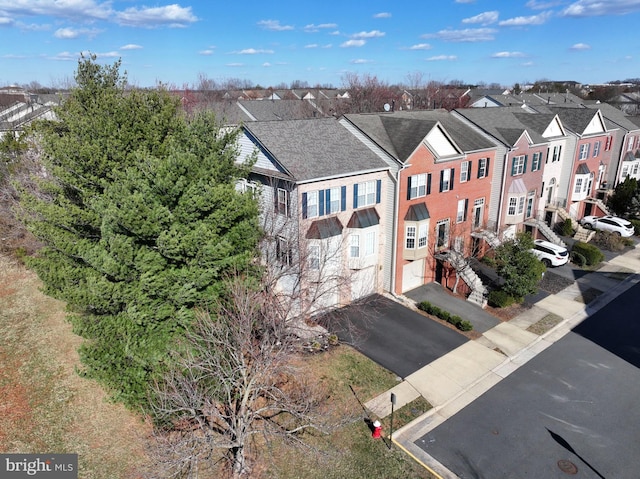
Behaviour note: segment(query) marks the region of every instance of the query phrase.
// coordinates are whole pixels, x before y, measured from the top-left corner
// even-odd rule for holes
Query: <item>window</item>
[[[520,196],[518,200],[518,209],[517,214],[519,215],[523,213],[524,211],[525,198],[524,196]]]
[[[623,178],[627,176],[628,176],[629,172],[629,166],[624,165],[622,171],[622,176]]]
[[[608,136],[605,143],[605,151],[609,151],[611,148],[613,140],[613,138],[612,136]]]
[[[511,175],[513,176],[520,175],[524,173],[526,168],[526,155],[521,155],[513,158],[512,162],[512,166]]]
[[[488,176],[488,174],[489,158],[481,158],[478,163],[478,167],[477,178],[483,178],[487,176]]]
[[[437,248],[444,248],[448,246],[449,236],[449,221],[447,218],[446,220],[442,220],[438,222],[436,226],[437,240]]]
[[[448,191],[453,190],[453,186],[455,169],[451,168],[450,169],[442,170],[440,180],[440,192],[444,192]]]
[[[541,152],[537,152],[533,154],[531,167],[531,171],[536,171],[540,170],[541,164],[542,153]]]
[[[318,204],[318,191],[307,192],[307,201],[306,205],[307,209],[307,217],[315,217],[319,215]]]
[[[420,224],[418,230],[418,248],[422,248],[426,247],[427,243],[427,224]]]
[[[243,193],[249,193],[255,196],[257,191],[257,184],[254,182],[243,178],[236,182],[236,191]]]
[[[581,177],[577,177],[576,180],[574,192],[575,194],[581,193],[583,182],[583,178]]]
[[[639,168],[639,164],[637,163],[635,163],[632,168],[632,173],[634,176],[638,174]]]
[[[351,258],[359,258],[360,256],[360,235],[358,234],[351,234],[350,237],[350,254],[349,254]]]
[[[632,151],[634,142],[634,138],[632,137],[630,137],[628,138],[627,151]]]
[[[320,245],[309,245],[309,257],[308,259],[309,269],[315,271],[319,270],[320,266]]]
[[[376,181],[371,181],[360,183],[354,185],[354,208],[369,206],[379,202],[381,183],[381,179]]]
[[[526,212],[525,217],[529,219],[532,215],[533,211],[533,207],[535,195],[535,191],[532,191],[528,193],[526,203]]]
[[[405,248],[408,249],[415,249],[416,239],[416,226],[407,226],[406,229],[405,244]]]
[[[581,145],[580,144],[579,156],[579,160],[583,160],[587,159],[589,155],[590,145],[591,144],[586,143]]]
[[[364,256],[370,256],[375,253],[376,233],[375,231],[372,231],[365,234],[364,252]]]
[[[276,212],[283,215],[288,216],[288,191],[278,187],[277,191]]]
[[[596,141],[594,144],[593,158],[594,157],[600,156],[599,155],[601,147],[601,143],[600,141]]]
[[[509,200],[508,210],[507,215],[512,216],[516,215],[517,202],[517,198],[515,197],[510,197]]]
[[[457,209],[456,222],[459,223],[465,221],[466,219],[468,204],[468,199],[460,199],[462,200],[458,200]]]
[[[341,204],[340,187],[335,187],[325,191],[327,207],[326,210],[326,214],[336,213],[340,211]]]
[[[413,175],[409,177],[409,199],[425,196],[427,193],[427,174],[419,174],[417,175]]]
[[[462,183],[468,181],[470,178],[470,173],[471,163],[470,161],[466,161],[461,163],[460,182]]]
[[[290,266],[292,263],[292,250],[289,243],[287,239],[280,236],[276,238],[276,256],[279,262],[284,265]]]

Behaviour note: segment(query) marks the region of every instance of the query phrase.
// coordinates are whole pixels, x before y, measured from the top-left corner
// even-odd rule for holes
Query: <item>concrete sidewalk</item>
[[[414,444],[415,441],[454,415],[504,378],[568,333],[574,327],[591,314],[640,281],[640,243],[636,248],[612,259],[601,268],[582,277],[573,284],[558,293],[545,297],[528,310],[508,322],[501,323],[485,331],[479,339],[466,343],[418,370],[392,389],[364,404],[373,415],[383,419],[391,413],[390,392],[396,395],[396,410],[422,395],[433,407],[427,413],[394,433],[393,441],[440,478],[456,478],[456,476]],[[550,330],[540,336],[526,330],[532,325],[551,314],[561,316],[562,321]],[[584,304],[591,297],[596,298]]]

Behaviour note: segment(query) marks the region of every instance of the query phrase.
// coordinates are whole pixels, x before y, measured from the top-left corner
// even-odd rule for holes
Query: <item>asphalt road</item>
[[[632,288],[576,327],[573,331],[513,373],[449,420],[416,441],[417,445],[461,478],[523,478],[566,479],[570,477],[608,479],[637,479],[640,475],[640,406],[640,313],[640,284]]]
[[[400,377],[404,378],[466,342],[468,338],[454,330],[444,326],[383,296],[375,295],[365,303],[351,306],[342,309],[339,316],[329,328],[338,335],[341,341],[352,345],[368,357]]]

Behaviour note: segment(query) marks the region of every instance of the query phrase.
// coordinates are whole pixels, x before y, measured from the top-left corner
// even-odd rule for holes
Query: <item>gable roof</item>
[[[286,170],[295,181],[303,182],[333,177],[345,176],[372,171],[386,170],[389,166],[370,149],[363,144],[334,118],[323,118],[306,120],[286,120],[248,123],[243,126],[252,139],[262,147],[263,151]]]
[[[508,146],[514,146],[523,134],[528,134],[531,141],[535,144],[544,143],[548,141],[542,136],[538,122],[534,119],[526,119],[528,125],[519,120],[519,115],[537,115],[534,113],[528,113],[520,107],[499,107],[497,108],[482,108],[456,109],[456,113],[466,118],[502,143]]]
[[[446,111],[442,110],[415,110],[373,114],[349,114],[344,117],[367,135],[382,148],[401,162],[405,162],[427,136],[437,125],[441,125],[456,148],[464,152],[478,151],[491,148],[495,145]]]
[[[549,109],[558,115],[564,125],[576,134],[582,135],[585,131],[595,116],[599,114],[598,112],[588,108],[573,108],[551,107]],[[607,128],[604,124],[603,128]]]
[[[287,120],[313,118],[322,116],[315,107],[307,101],[299,100],[289,100],[281,99],[279,100],[260,100],[262,101],[251,100],[239,101],[238,105],[249,117],[253,121]]]

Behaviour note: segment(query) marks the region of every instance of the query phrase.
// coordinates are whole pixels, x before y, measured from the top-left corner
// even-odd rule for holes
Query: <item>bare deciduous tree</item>
[[[170,477],[197,477],[198,471],[205,471],[219,458],[225,459],[232,478],[240,478],[250,473],[252,457],[260,443],[266,440],[276,440],[300,443],[300,432],[310,428],[322,429],[319,409],[321,395],[317,386],[307,381],[292,362],[293,340],[288,330],[287,315],[276,295],[251,280],[239,277],[229,281],[227,299],[214,301],[209,310],[201,311],[193,328],[176,351],[172,367],[162,383],[158,383],[155,411],[157,456],[165,474]]]

